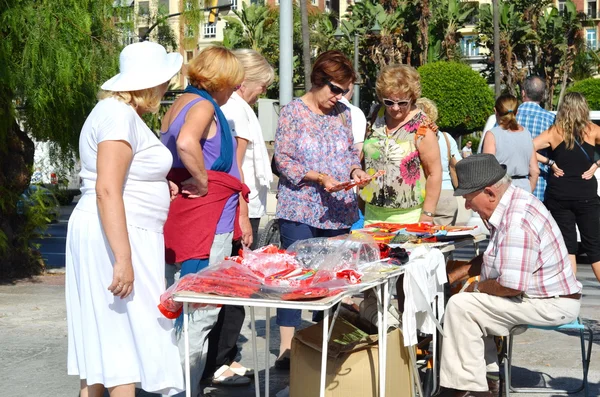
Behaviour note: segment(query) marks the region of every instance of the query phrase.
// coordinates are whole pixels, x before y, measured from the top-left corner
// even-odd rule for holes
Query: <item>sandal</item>
[[[254,370],[250,368],[243,367],[231,367],[230,365],[229,369],[236,374],[241,376],[248,377],[253,377],[254,375]]]
[[[212,385],[227,386],[234,386],[232,387],[246,386],[250,384],[250,379],[246,377],[238,375],[237,372],[230,376],[223,375],[230,367],[226,365],[223,365],[215,372],[212,381]]]

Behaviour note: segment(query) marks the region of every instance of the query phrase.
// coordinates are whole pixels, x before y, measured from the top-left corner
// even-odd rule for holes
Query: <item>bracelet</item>
[[[551,159],[548,159],[548,161],[547,165],[550,167],[552,167],[555,163],[555,161]]]
[[[328,174],[320,173],[319,174],[317,181],[322,187],[324,185],[323,181],[324,177],[328,176],[326,175]]]
[[[354,169],[353,167],[350,173],[350,179],[354,178],[352,176],[354,172],[355,171],[361,168],[356,167]]]
[[[478,287],[479,282],[477,280],[474,284],[473,292],[478,293],[480,293],[481,292]]]
[[[434,215],[433,213],[428,211],[422,210],[422,213],[427,216],[430,217],[432,217],[433,219]]]

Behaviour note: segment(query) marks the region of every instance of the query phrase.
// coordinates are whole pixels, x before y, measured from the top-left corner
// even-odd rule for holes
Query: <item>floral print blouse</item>
[[[355,194],[352,190],[329,193],[318,183],[303,181],[304,176],[311,170],[330,175],[341,183],[349,180],[352,166],[360,166],[359,153],[354,147],[351,127],[350,110],[339,102],[338,108],[326,115],[315,114],[301,99],[295,99],[281,110],[275,140],[275,158],[280,174],[276,215],[278,218],[302,223],[320,229],[339,229],[350,228],[358,218],[358,209]]]
[[[375,120],[367,133],[363,147],[365,170],[371,176],[381,169],[387,172],[382,177],[373,179],[370,183],[361,189],[359,194],[366,203],[381,207],[406,210],[421,207],[425,197],[425,189],[426,181],[418,151],[416,147],[417,137],[421,135],[420,126],[437,129],[423,112],[419,111],[406,123],[389,135],[387,134],[384,113],[385,109],[381,107]]]

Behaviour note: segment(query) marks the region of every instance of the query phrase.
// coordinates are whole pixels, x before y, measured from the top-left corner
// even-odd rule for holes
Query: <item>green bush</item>
[[[584,95],[589,105],[590,110],[600,110],[600,79],[588,78],[577,82],[566,91],[571,92],[578,92]]]
[[[468,65],[455,62],[436,62],[421,66],[418,70],[421,76],[422,96],[431,99],[437,104],[439,112],[438,126],[442,130],[455,135],[465,135],[482,129],[488,117],[493,113],[494,99],[494,94],[487,84],[485,79],[477,72],[471,69]]]

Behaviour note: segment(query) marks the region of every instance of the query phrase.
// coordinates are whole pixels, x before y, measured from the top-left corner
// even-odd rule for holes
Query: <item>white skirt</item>
[[[135,279],[133,293],[125,299],[113,296],[107,289],[112,282],[114,257],[102,229],[98,214],[75,209],[69,221],[67,237],[66,260],[66,297],[68,332],[68,373],[86,380],[88,385],[103,384],[106,388],[131,383],[148,392],[171,395],[184,390],[183,374],[172,320],[165,318],[158,310],[159,297],[165,290],[164,238],[162,234],[127,225],[132,252],[132,260]]]

